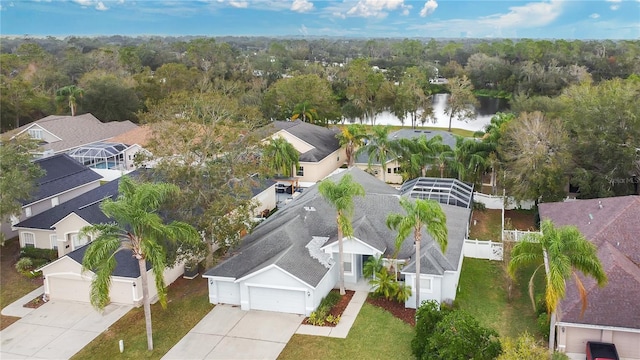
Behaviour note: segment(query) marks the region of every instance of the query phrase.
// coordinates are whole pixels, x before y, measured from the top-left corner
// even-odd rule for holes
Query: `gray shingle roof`
[[[599,258],[608,277],[608,284],[603,288],[598,287],[593,279],[580,276],[587,292],[588,305],[584,315],[580,317],[581,305],[579,292],[573,280],[567,282],[566,296],[560,303],[560,321],[575,323],[633,328],[640,329],[640,310],[636,299],[640,299],[640,242],[638,236],[640,232],[640,196],[624,196],[607,198],[580,200],[558,203],[543,203],[539,205],[540,219],[551,219],[556,226],[575,225],[586,238],[597,246]]]
[[[140,272],[138,262],[138,260],[134,258],[131,250],[122,250],[115,253],[116,266],[111,276],[114,276],[130,278],[134,279],[140,276]],[[68,257],[80,264],[81,264],[87,249],[90,244],[87,244],[67,254]],[[152,268],[150,263],[146,261],[146,267],[147,271]]]
[[[312,124],[307,123],[300,120],[294,121],[274,121],[273,124],[276,130],[284,130],[313,146],[315,148],[300,155],[299,161],[304,162],[318,162],[326,157],[340,148],[339,142],[336,136],[338,132],[335,128],[331,129]]]
[[[57,153],[63,151],[69,150],[79,146],[107,139],[127,132],[138,127],[138,126],[130,121],[115,121],[103,123],[88,112],[87,114],[73,116],[67,116],[51,115],[31,123],[25,125],[11,132],[13,134],[17,134],[36,124],[51,133],[60,138],[62,140],[43,145],[43,150],[52,150]]]
[[[55,224],[71,213],[75,213],[91,224],[103,223],[109,220],[102,212],[99,207],[100,201],[108,197],[117,198],[119,180],[117,179],[91,190],[57,206],[29,218],[17,224],[16,227],[21,228],[29,228],[49,230]]]
[[[206,272],[206,276],[217,276],[239,279],[272,264],[278,266],[312,286],[316,286],[328,270],[321,262],[310,255],[307,245],[316,237],[327,237],[325,246],[337,241],[336,212],[317,190],[317,186],[313,186],[300,195],[297,199],[278,211],[255,229],[251,234],[246,236],[238,249],[232,253],[231,257]],[[365,197],[356,197],[354,202],[355,208],[353,220],[354,236],[388,256],[393,252],[396,233],[386,227],[386,217],[393,212],[402,212],[399,202],[399,192],[358,168],[353,168],[332,176],[332,180],[336,181],[349,172],[353,176],[354,181],[362,184],[366,192]],[[459,228],[450,230],[449,248],[445,257],[440,254],[439,266],[449,270],[451,266],[457,266],[469,218],[470,210],[447,205],[442,205],[447,215],[453,218],[448,223]],[[409,258],[413,251],[412,241],[405,241],[399,255],[400,258]],[[430,239],[424,236],[425,249]]]
[[[79,163],[65,154],[61,154],[37,160],[34,162],[45,171],[45,174],[37,180],[37,190],[33,197],[28,200],[22,202],[24,206],[55,195],[89,183],[97,181],[103,177],[89,168]]]

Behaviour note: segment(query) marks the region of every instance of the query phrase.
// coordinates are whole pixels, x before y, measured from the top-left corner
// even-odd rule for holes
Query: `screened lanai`
[[[469,184],[456,179],[444,178],[439,178],[421,177],[405,182],[400,189],[401,194],[412,198],[423,199],[431,199],[443,204],[454,205],[467,208],[471,206],[473,199],[473,184]]]
[[[124,151],[129,147],[126,145],[121,143],[99,142],[86,145],[77,148],[69,152],[68,154],[77,161],[89,167],[99,169],[112,169],[121,170],[126,168],[124,161]]]

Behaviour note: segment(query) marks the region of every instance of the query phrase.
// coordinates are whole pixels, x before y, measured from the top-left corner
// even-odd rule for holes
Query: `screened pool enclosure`
[[[125,170],[126,168],[124,151],[129,147],[126,145],[121,143],[98,142],[76,148],[67,154],[77,161],[91,168],[100,169]]]

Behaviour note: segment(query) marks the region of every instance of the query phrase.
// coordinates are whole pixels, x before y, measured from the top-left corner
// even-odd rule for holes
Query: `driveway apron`
[[[68,359],[80,350],[130,310],[133,306],[113,304],[108,305],[102,312],[96,311],[90,304],[60,300],[47,302],[23,317],[15,323],[0,332],[0,359]]]
[[[218,305],[208,314],[178,343],[165,355],[162,359],[276,359],[305,317],[301,315],[252,310],[245,311],[236,306],[224,305]]]

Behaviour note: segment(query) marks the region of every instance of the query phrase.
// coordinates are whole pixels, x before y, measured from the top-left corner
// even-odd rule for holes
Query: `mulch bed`
[[[352,298],[355,293],[355,291],[350,290],[346,290],[346,294],[340,298],[340,301],[330,310],[329,314],[334,317],[341,316],[348,305]],[[313,325],[308,322],[308,317],[301,322],[304,324]],[[335,324],[325,323],[324,327],[325,326],[334,327],[337,325]]]
[[[41,294],[27,303],[23,305],[23,307],[36,309],[43,305],[46,302],[42,300],[43,294]]]
[[[416,310],[409,308],[405,308],[404,304],[399,302],[393,301],[388,300],[383,297],[375,297],[370,294],[366,301],[371,304],[378,307],[388,311],[397,318],[412,326],[415,326],[415,318]]]

